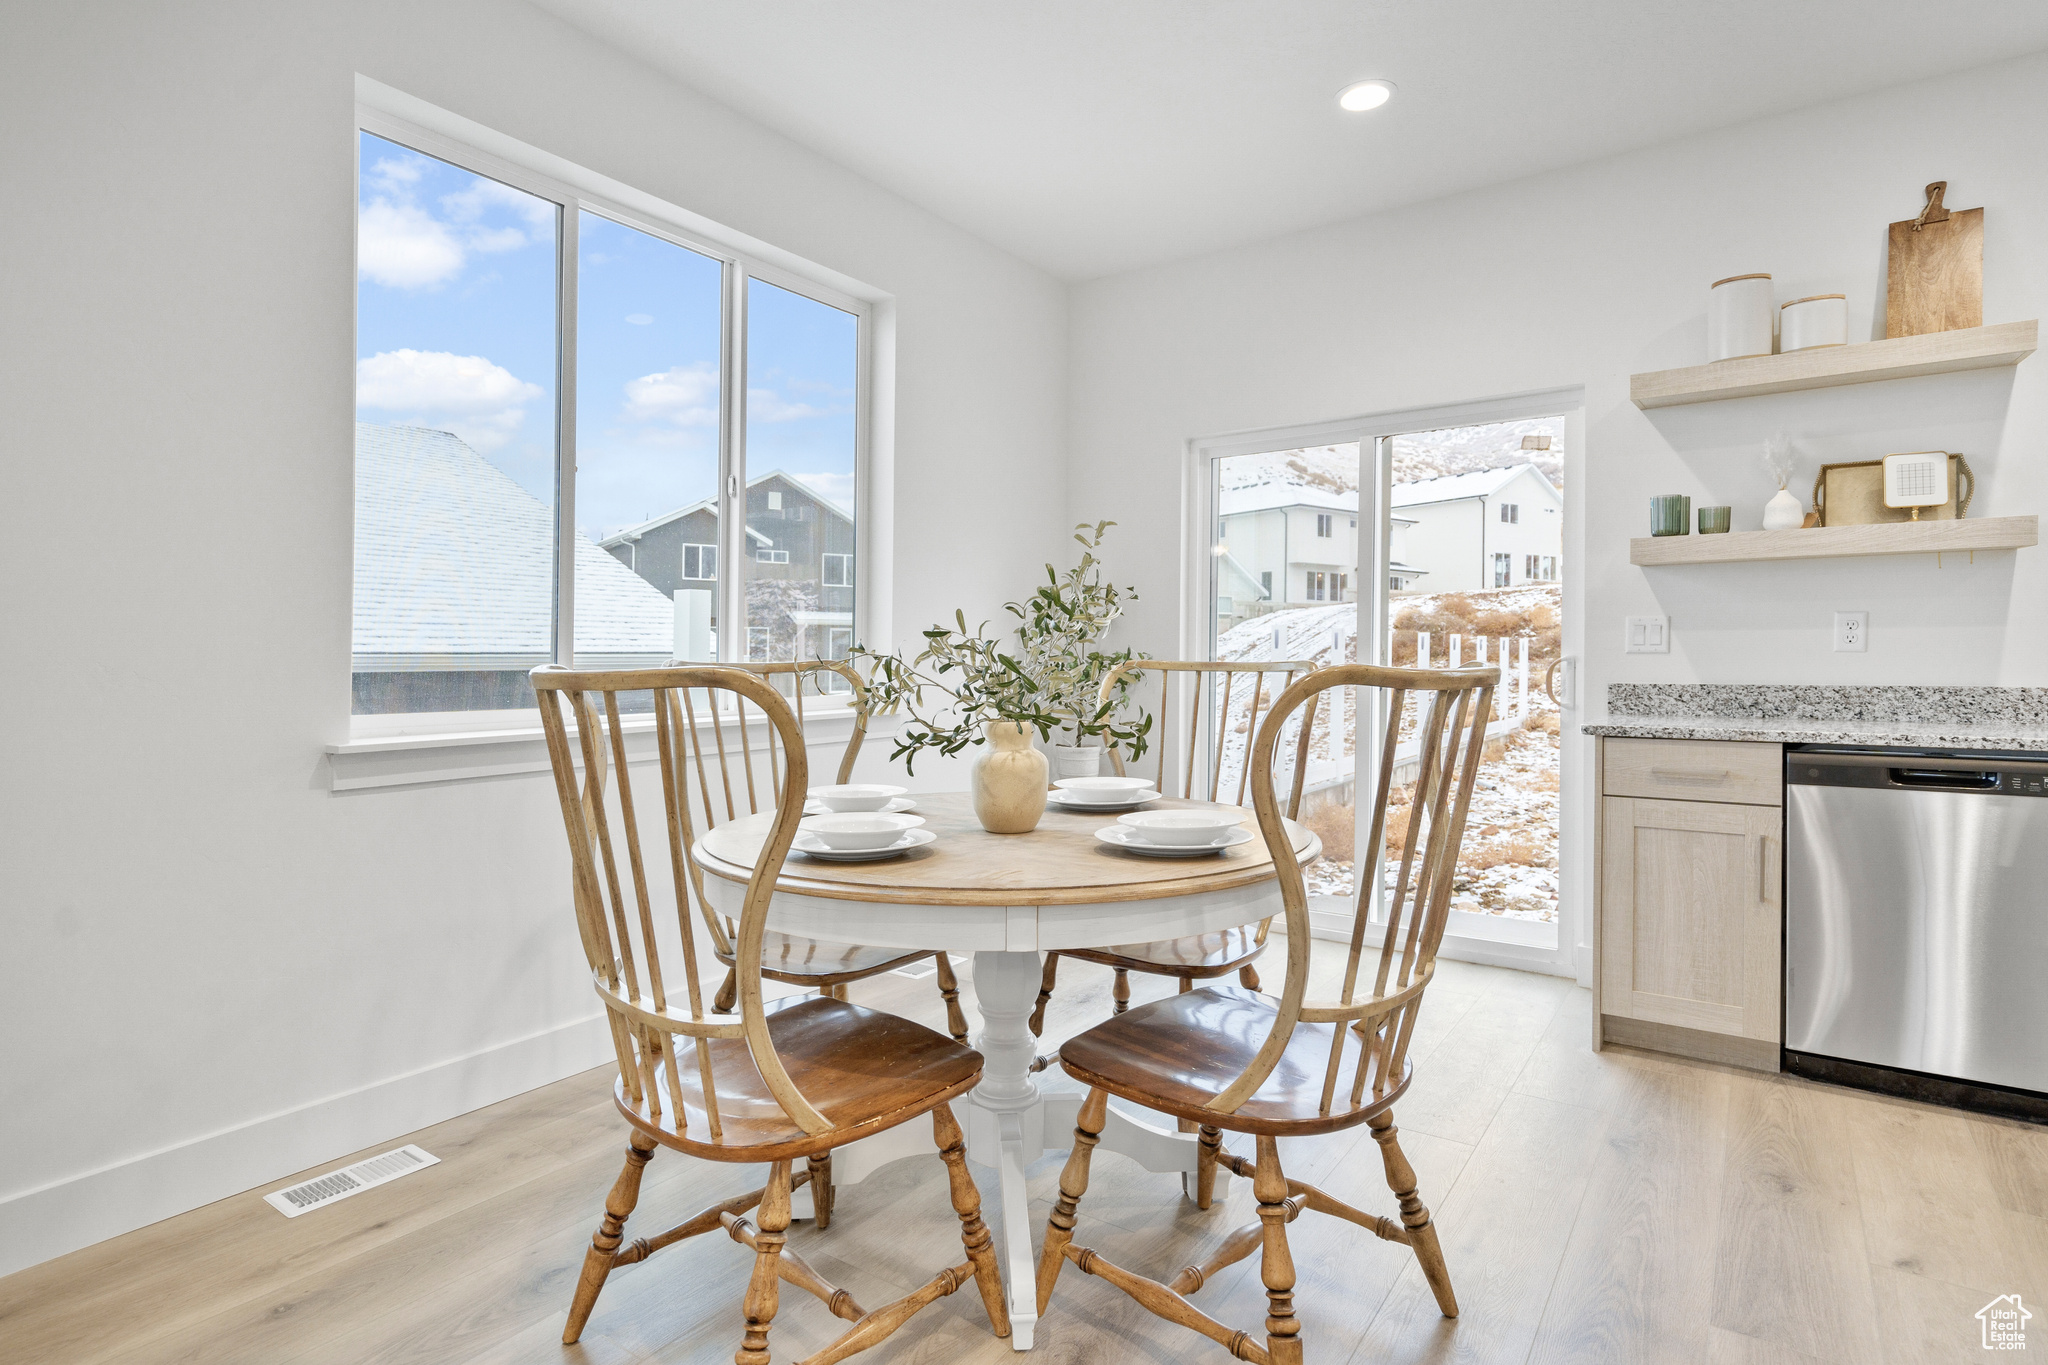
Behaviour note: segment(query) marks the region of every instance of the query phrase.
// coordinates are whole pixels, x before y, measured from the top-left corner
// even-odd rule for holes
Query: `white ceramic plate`
[[[793,850],[815,860],[837,862],[862,862],[893,858],[936,841],[937,835],[929,829],[910,829],[895,843],[881,849],[863,850],[835,850],[828,848],[813,835],[799,831],[792,845]]]
[[[915,801],[908,797],[898,797],[892,799],[877,811],[871,812],[836,812],[819,800],[815,799],[807,800],[804,810],[805,815],[817,815],[839,813],[877,813],[881,814],[904,813],[914,811],[916,807]]]
[[[1111,825],[1095,831],[1095,837],[1102,842],[1129,852],[1153,857],[1176,858],[1208,856],[1248,843],[1258,837],[1256,831],[1240,826],[1210,843],[1165,845],[1147,842],[1138,836],[1138,832],[1121,825]]]
[[[1066,799],[1059,790],[1048,792],[1048,804],[1061,810],[1072,813],[1096,813],[1108,815],[1119,814],[1140,809],[1154,801],[1161,799],[1157,791],[1147,791],[1134,800],[1111,803]]]
[[[891,799],[904,796],[906,789],[900,786],[876,784],[818,785],[809,789],[806,796],[812,801],[819,801],[828,796],[838,797],[838,804],[827,808],[833,813],[879,813],[888,810]]]
[[[1213,808],[1186,808],[1139,812],[1120,816],[1118,823],[1137,832],[1145,842],[1159,846],[1174,845],[1207,846],[1232,829],[1243,826],[1242,811]]]

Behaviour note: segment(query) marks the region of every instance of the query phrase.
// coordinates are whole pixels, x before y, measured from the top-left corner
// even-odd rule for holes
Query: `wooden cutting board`
[[[1942,203],[1946,181],[1927,185],[1927,206],[1919,217],[1889,224],[1889,238],[1886,337],[1899,337],[1982,326],[1982,255],[1983,209],[1949,210]]]

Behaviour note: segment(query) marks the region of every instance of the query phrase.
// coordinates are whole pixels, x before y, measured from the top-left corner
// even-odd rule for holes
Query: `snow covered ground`
[[[1557,655],[1560,590],[1555,584],[1505,590],[1397,599],[1394,620],[1433,625],[1430,661],[1441,666],[1448,661],[1451,634],[1458,634],[1462,661],[1470,663],[1477,657],[1476,638],[1488,639],[1488,662],[1499,662],[1502,640],[1527,639],[1531,657],[1526,727],[1512,728],[1493,746],[1477,780],[1454,889],[1454,909],[1554,922],[1557,908],[1558,714],[1542,688],[1543,671]],[[1324,840],[1327,855],[1310,871],[1313,894],[1349,897],[1355,893],[1353,855],[1356,810],[1345,788],[1322,790],[1354,769],[1358,718],[1351,707],[1320,706],[1312,735],[1305,819]],[[1241,623],[1218,639],[1217,659],[1235,661],[1312,660],[1322,666],[1356,661],[1356,605],[1332,604],[1279,611]],[[1232,691],[1223,752],[1223,791],[1234,794],[1252,731],[1254,686],[1241,677]],[[1416,661],[1418,633],[1397,628],[1392,643],[1396,663]],[[1523,710],[1511,677],[1496,700],[1496,713],[1513,719]],[[1277,690],[1268,684],[1259,693],[1261,719]],[[1418,709],[1410,707],[1402,732],[1412,734]],[[1292,753],[1293,737],[1288,737],[1281,752]],[[1504,633],[1480,635],[1482,627]]]

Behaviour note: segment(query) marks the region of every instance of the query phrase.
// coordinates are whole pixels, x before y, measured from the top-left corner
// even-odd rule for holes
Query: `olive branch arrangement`
[[[1008,602],[1005,609],[1018,620],[1016,652],[1005,652],[1001,638],[989,635],[986,621],[970,632],[963,612],[955,612],[955,624],[923,630],[924,647],[913,659],[856,646],[849,657],[870,663],[869,700],[876,713],[905,711],[910,719],[897,731],[891,756],[912,771],[916,755],[930,749],[949,757],[984,741],[983,728],[989,722],[1013,722],[1036,730],[1048,743],[1057,731],[1077,744],[1092,736],[1136,759],[1144,754],[1154,718],[1140,708],[1134,717],[1119,721],[1133,679],[1124,677],[1108,698],[1097,701],[1103,678],[1136,656],[1130,649],[1107,653],[1099,647],[1135,590],[1106,582],[1096,553],[1113,521],[1078,525],[1074,539],[1084,547],[1080,562],[1063,573],[1046,564],[1047,583],[1022,602]],[[937,705],[926,708],[926,693],[937,693]]]

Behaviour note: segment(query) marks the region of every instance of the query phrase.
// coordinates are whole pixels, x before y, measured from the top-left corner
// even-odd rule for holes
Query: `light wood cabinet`
[[[1599,855],[1598,1039],[1775,1070],[1781,1033],[1782,927],[1782,788],[1779,745],[1661,740],[1604,741]],[[1724,799],[1668,799],[1639,793],[1709,789]]]

